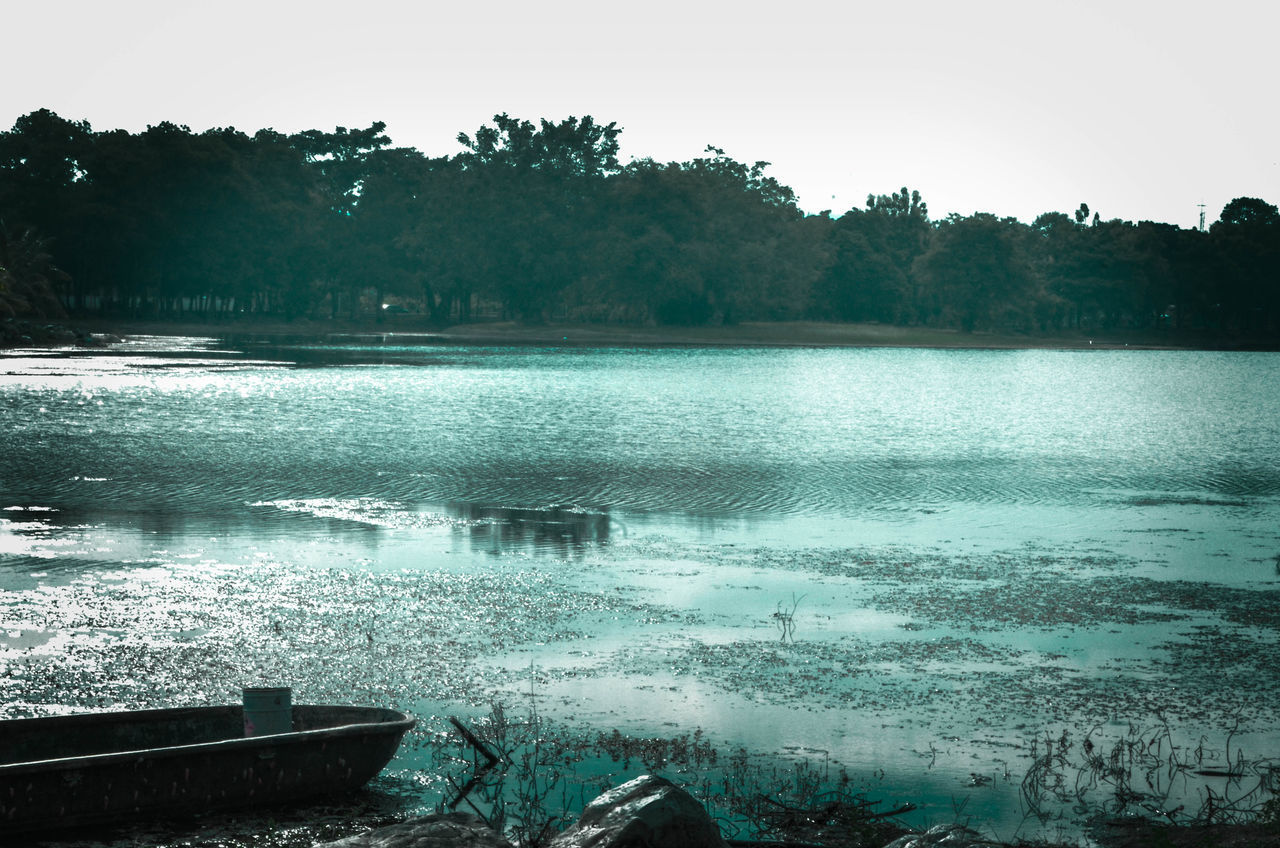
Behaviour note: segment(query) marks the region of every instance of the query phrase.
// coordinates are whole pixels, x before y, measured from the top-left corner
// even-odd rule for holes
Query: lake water
[[[700,730],[717,745],[768,757],[840,763],[877,798],[919,803],[911,824],[969,818],[1003,838],[1029,833],[1020,783],[1043,743],[1068,728],[1077,742],[1165,732],[1184,754],[1197,744],[1206,762],[1280,757],[1280,355],[1265,353],[872,349],[565,349],[263,342],[138,337],[110,351],[7,351],[0,360],[0,715],[235,701],[243,684],[291,684],[297,702],[383,703],[416,712],[422,724],[385,776],[425,808],[439,801],[426,750],[453,713],[483,724],[494,703],[585,730],[664,738]],[[1187,803],[1233,789],[1198,781],[1175,788]],[[1043,826],[1073,833],[1070,813]]]

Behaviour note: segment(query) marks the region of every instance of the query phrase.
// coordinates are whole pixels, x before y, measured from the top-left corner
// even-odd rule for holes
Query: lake
[[[106,351],[8,351],[0,355],[0,715],[238,701],[242,685],[292,685],[296,702],[373,703],[414,711],[421,724],[378,784],[408,810],[440,804],[439,751],[451,713],[484,727],[499,713],[638,738],[697,737],[767,762],[841,767],[875,799],[918,804],[909,824],[969,819],[999,836],[1080,832],[1067,803],[1031,820],[1024,778],[1065,729],[1076,747],[1156,739],[1200,772],[1280,756],[1280,355],[1238,352],[726,348],[489,348],[334,339],[307,342],[136,337]],[[1182,770],[1160,792],[1189,806],[1250,787]],[[583,796],[605,778],[581,778]]]

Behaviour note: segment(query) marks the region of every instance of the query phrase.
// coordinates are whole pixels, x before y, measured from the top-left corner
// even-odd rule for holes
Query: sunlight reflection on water
[[[4,713],[233,700],[245,680],[290,681],[299,699],[389,703],[429,715],[485,711],[495,698],[596,727],[647,733],[701,727],[726,745],[823,750],[849,766],[888,771],[884,785],[943,816],[955,795],[1008,828],[1027,738],[1048,729],[1171,714],[1187,738],[1219,735],[1241,709],[1258,744],[1280,743],[1274,663],[1280,512],[1280,406],[1273,355],[852,350],[506,350],[487,348],[382,348],[377,367],[358,367],[372,352],[311,346],[303,356],[149,339],[132,352],[0,357],[0,424],[8,438],[0,484],[0,653],[13,669],[0,689]],[[781,640],[775,613],[795,604],[796,641]],[[961,784],[975,770],[1000,778],[988,794]],[[392,772],[426,768],[407,747]],[[1227,688],[1218,672],[1226,660],[1235,671]]]

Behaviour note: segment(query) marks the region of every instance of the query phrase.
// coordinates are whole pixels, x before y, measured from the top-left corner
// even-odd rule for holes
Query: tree
[[[1070,232],[1073,228],[1072,219],[1064,213],[1058,212],[1045,212],[1035,218],[1031,228],[1039,235],[1050,238]],[[1080,217],[1077,216],[1077,223]]]
[[[703,156],[687,162],[659,163],[649,160],[634,161],[611,185],[608,217],[612,227],[613,288],[627,313],[666,324],[701,324],[803,316],[825,248],[822,240],[811,238],[791,191],[766,173],[768,162],[748,164],[737,161],[710,145]]]
[[[620,170],[617,158],[619,128],[613,123],[601,126],[591,116],[567,118],[557,124],[543,119],[538,125],[501,114],[471,135],[459,134],[458,140],[468,151],[456,157],[460,170],[453,184],[461,193],[462,216],[475,222],[477,228],[464,232],[452,228],[451,241],[467,257],[465,275],[501,302],[509,315],[527,321],[544,321],[563,301],[563,293],[593,273],[587,258],[596,254],[592,247],[601,228],[601,203],[606,179]]]
[[[63,317],[65,313],[57,295],[57,287],[67,279],[65,274],[53,264],[47,241],[29,227],[14,234],[0,222],[0,317],[8,318],[21,317],[50,318]]]
[[[43,109],[21,117],[0,138],[0,209],[7,224],[0,311],[55,314],[57,293],[68,310],[99,308],[139,314],[346,314],[379,308],[384,298],[421,299],[434,321],[471,320],[473,303],[523,321],[594,320],[695,324],[799,318],[939,324],[977,329],[1190,327],[1256,335],[1280,331],[1280,210],[1257,197],[1232,199],[1209,234],[1146,222],[1104,221],[1083,202],[1073,215],[1047,211],[1030,226],[984,214],[932,222],[920,193],[904,187],[835,218],[803,215],[791,190],[768,174],[768,162],[740,162],[713,145],[692,161],[618,163],[620,127],[590,117],[528,121],[504,114],[459,139],[463,149],[455,156],[429,160],[416,150],[391,147],[383,124],[285,135],[267,129],[248,135],[229,126],[200,132],[164,121],[139,133],[100,131]],[[65,246],[56,264],[48,245]]]
[[[1277,206],[1256,198],[1240,197],[1232,200],[1226,205],[1214,227],[1229,226],[1257,226],[1262,227],[1280,224],[1280,211]]]
[[[1149,225],[1140,227],[1121,220],[1101,221],[1095,212],[1091,225],[1084,225],[1090,211],[1083,203],[1075,215],[1074,225],[1062,212],[1043,213],[1033,223],[1029,255],[1034,268],[1045,284],[1042,326],[1092,330],[1118,327],[1147,328],[1174,321],[1174,312],[1161,319],[1175,299],[1175,291],[1186,286],[1177,280],[1178,272],[1159,251],[1172,244],[1165,233]]]
[[[958,326],[963,330],[1010,329],[1025,330],[1031,328],[1038,294],[1038,280],[1021,249],[1020,224],[1014,219],[998,219],[991,214],[980,213],[966,218],[953,215],[939,228],[929,250],[917,260],[915,270],[943,323]]]
[[[1174,225],[1144,221],[1138,224],[1136,233],[1138,250],[1145,267],[1144,276],[1148,284],[1147,295],[1155,326],[1177,331],[1195,328],[1204,329],[1217,320],[1216,296],[1214,282],[1216,275],[1212,262],[1209,238],[1197,229],[1182,229]]]
[[[383,133],[386,124],[379,121],[364,129],[349,129],[339,126],[332,133],[311,129],[289,137],[288,142],[304,156],[306,161],[320,177],[331,209],[339,215],[348,212],[359,196],[366,171],[366,161],[371,153],[389,146],[392,141]]]
[[[1262,332],[1274,333],[1280,326],[1280,213],[1276,206],[1257,198],[1239,197],[1229,202],[1209,231],[1217,258],[1219,299],[1234,331],[1251,333]]]
[[[66,120],[47,109],[41,109],[26,115],[19,117],[10,131],[0,135],[0,167],[24,189],[41,191],[68,186],[84,177],[84,170],[81,163],[92,135],[91,127],[87,122]]]
[[[382,305],[387,297],[416,298],[420,293],[430,309],[434,304],[433,292],[419,265],[405,247],[404,236],[410,224],[423,210],[422,195],[427,189],[432,171],[443,164],[444,160],[430,160],[413,148],[389,148],[370,153],[365,163],[365,172],[360,193],[350,216],[353,241],[359,245],[362,266],[358,271],[374,293],[373,303],[380,321],[383,315]]]
[[[831,227],[828,246],[831,252],[831,260],[815,290],[813,313],[816,317],[845,321],[867,321],[896,322],[915,310],[908,307],[912,299],[908,265],[904,268],[902,263],[914,260],[915,254],[899,253],[886,244],[883,230],[862,211],[854,209],[839,218]]]
[[[18,118],[10,131],[0,133],[0,213],[12,229],[15,238],[21,239],[29,226],[40,233],[43,238],[63,244],[78,244],[77,222],[83,217],[86,192],[84,162],[90,154],[93,134],[88,122],[67,120],[47,109],[41,109]]]
[[[918,190],[908,191],[907,187],[902,187],[900,191],[887,195],[868,195],[866,206],[868,212],[881,214],[889,217],[913,219],[927,222],[928,218],[927,204],[923,201]]]
[[[384,133],[386,123],[378,121],[363,129],[350,129],[340,126],[329,132],[312,129],[290,136],[287,142],[305,158],[329,213],[316,221],[312,249],[317,255],[317,277],[312,284],[329,299],[331,317],[344,310],[352,318],[360,311],[362,291],[377,281],[377,276],[370,273],[375,265],[378,247],[361,240],[355,220],[368,175],[370,157],[392,143]]]
[[[841,320],[899,322],[921,320],[925,317],[912,276],[913,264],[926,249],[932,233],[927,206],[919,192],[904,188],[889,195],[868,195],[865,210],[852,209],[837,220],[830,234],[830,262],[818,285],[818,295],[813,304],[814,314]]]
[[[539,126],[503,113],[494,116],[492,126],[483,125],[472,136],[461,132],[456,139],[471,152],[464,155],[473,162],[544,172],[562,177],[605,177],[620,171],[617,155],[619,148],[618,137],[622,130],[614,122],[601,127],[589,114],[580,120],[572,116],[556,124],[542,118]]]

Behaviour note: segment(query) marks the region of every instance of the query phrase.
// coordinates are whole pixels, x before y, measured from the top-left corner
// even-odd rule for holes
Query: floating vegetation
[[[1133,561],[1099,554],[1051,555],[1034,550],[968,555],[890,548],[774,549],[687,545],[643,538],[613,541],[584,558],[528,558],[514,554],[418,569],[379,570],[354,557],[348,567],[310,567],[263,553],[245,562],[223,561],[203,551],[154,550],[132,563],[63,558],[36,564],[10,557],[30,573],[0,595],[0,716],[235,701],[241,686],[262,681],[292,684],[299,702],[377,703],[408,709],[422,718],[379,791],[400,792],[408,809],[446,797],[456,788],[434,775],[438,764],[462,789],[470,780],[470,766],[450,759],[429,767],[420,762],[449,731],[431,713],[472,715],[499,700],[538,704],[538,744],[505,743],[508,788],[527,755],[525,792],[545,795],[543,813],[511,810],[506,821],[535,842],[558,810],[577,810],[607,786],[652,765],[691,784],[720,781],[739,745],[752,746],[751,768],[781,770],[756,823],[723,786],[694,793],[744,832],[863,813],[838,787],[838,767],[820,755],[827,796],[786,800],[782,782],[795,780],[800,747],[818,744],[849,760],[874,747],[873,764],[894,774],[893,793],[936,821],[953,791],[1001,797],[1017,808],[1014,779],[1046,750],[1026,742],[1036,727],[1089,727],[1112,716],[1166,716],[1194,740],[1246,721],[1254,743],[1273,740],[1280,724],[1280,666],[1271,661],[1280,642],[1276,590],[1150,579],[1129,574]],[[746,737],[756,728],[785,727],[797,750],[767,750],[779,734]],[[1058,805],[1054,827],[1076,815],[1055,796],[1044,796],[1044,810]],[[901,793],[928,770],[932,795]],[[739,736],[713,746],[694,726]],[[506,718],[506,734],[513,741],[531,720]],[[479,730],[503,725],[494,718],[465,720]],[[861,793],[868,778],[850,777]]]
[[[564,588],[551,576],[529,571],[477,575],[440,572],[378,573],[352,569],[285,570],[267,564],[210,568],[141,568],[84,575],[71,583],[6,594],[0,606],[0,628],[56,634],[39,646],[0,650],[6,671],[0,678],[0,716],[13,717],[41,713],[43,704],[93,709],[217,702],[238,699],[240,687],[255,680],[291,681],[300,699],[408,703],[420,700],[448,701],[472,690],[481,704],[485,687],[475,685],[475,665],[480,659],[532,643],[570,642],[586,638],[598,617],[661,621],[671,614],[665,609],[628,600],[625,592],[584,592]]]

